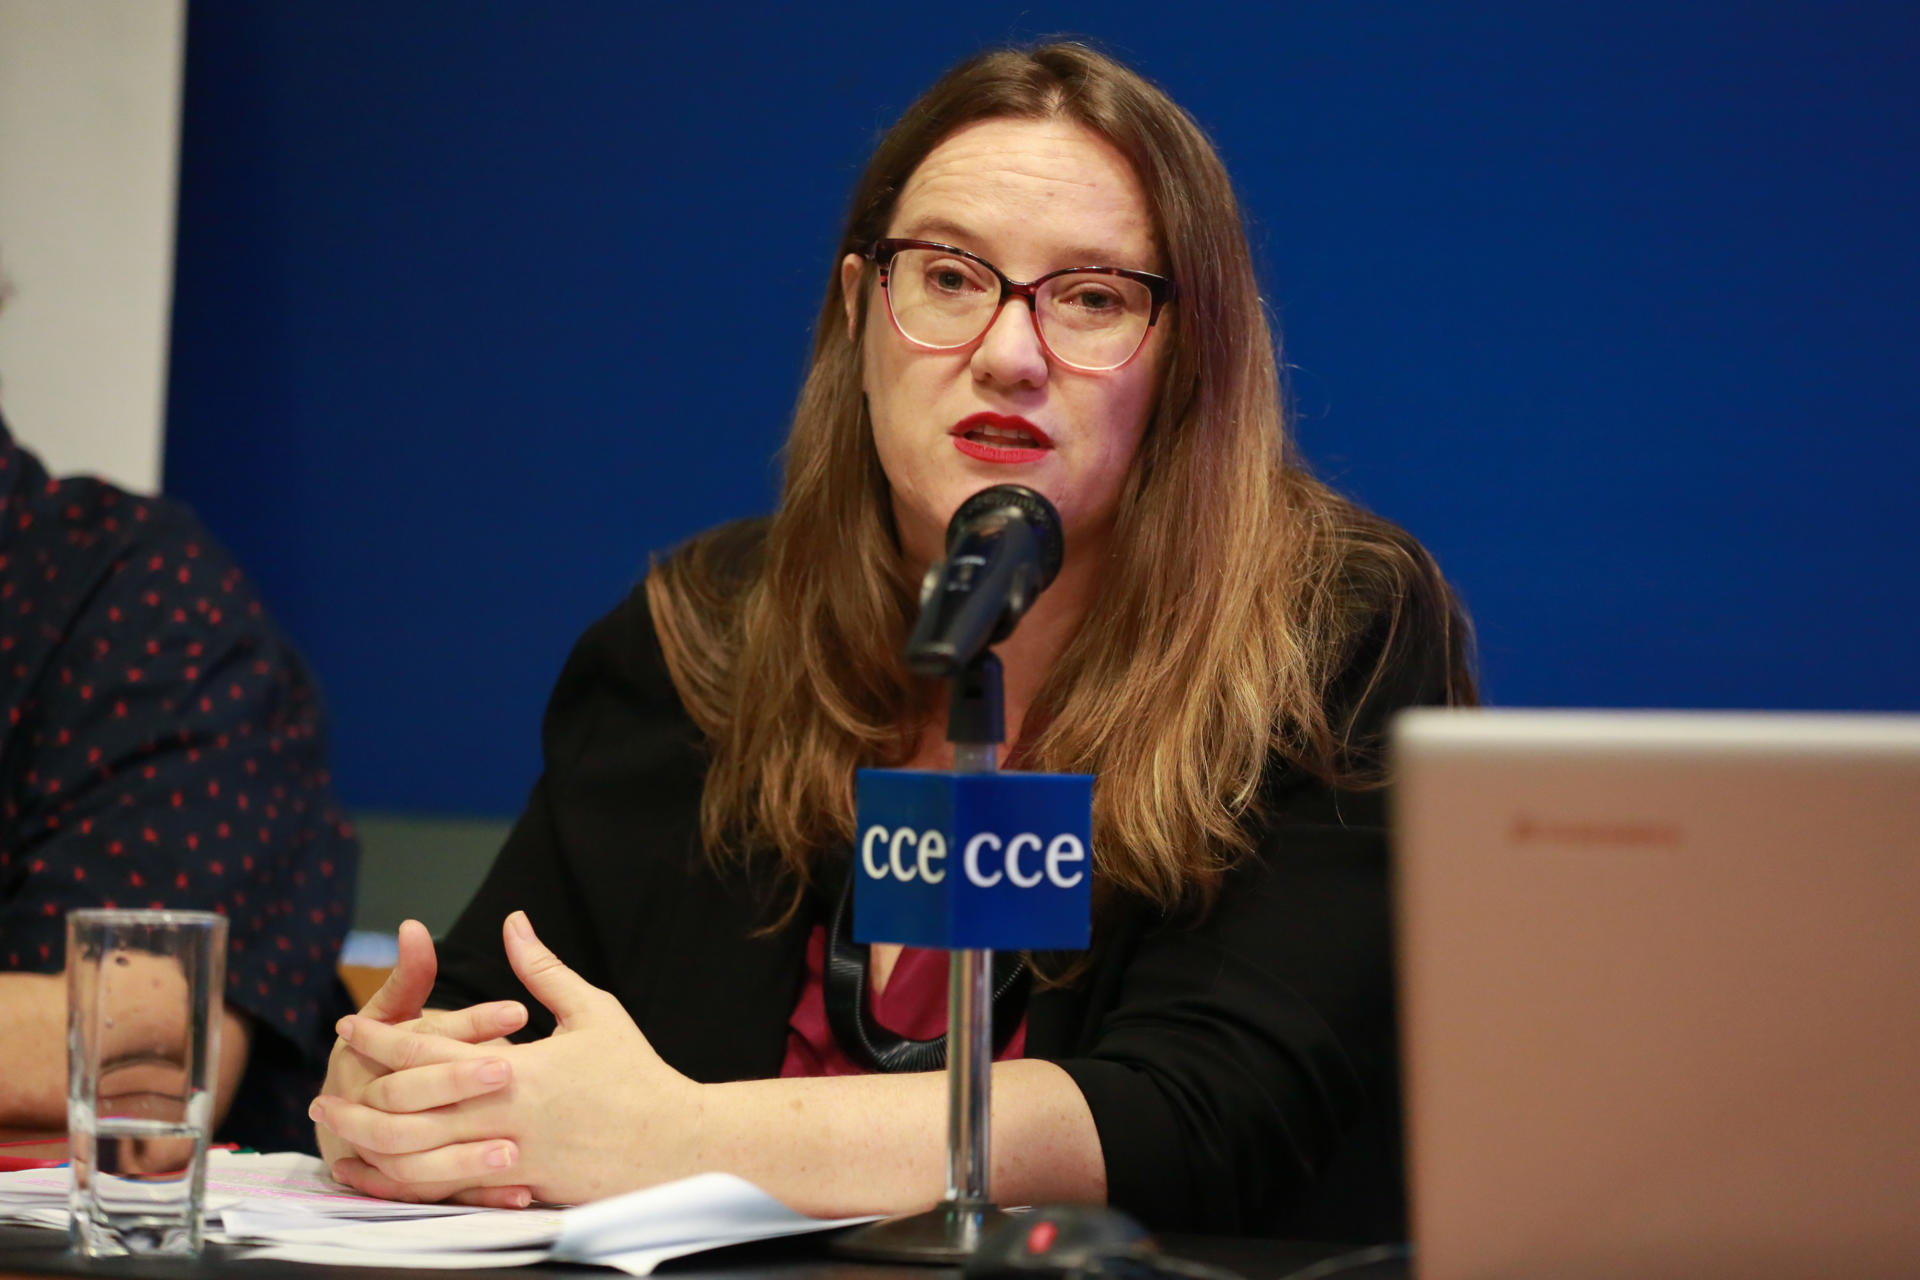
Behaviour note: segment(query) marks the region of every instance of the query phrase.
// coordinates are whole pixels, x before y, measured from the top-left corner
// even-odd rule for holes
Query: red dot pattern
[[[86,906],[195,908],[221,912],[230,919],[226,998],[255,1021],[250,1068],[224,1129],[227,1137],[269,1150],[311,1146],[305,1108],[317,1085],[341,999],[333,969],[350,918],[357,850],[352,830],[332,797],[318,696],[300,658],[279,635],[238,569],[184,508],[167,500],[142,498],[93,479],[53,479],[0,425],[0,970],[54,972],[64,967],[64,912]]]

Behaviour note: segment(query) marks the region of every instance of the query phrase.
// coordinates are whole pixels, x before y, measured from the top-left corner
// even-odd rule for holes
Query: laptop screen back
[[[1396,723],[1395,851],[1413,1227],[1422,1280],[1920,1276],[1920,718],[1417,710]]]

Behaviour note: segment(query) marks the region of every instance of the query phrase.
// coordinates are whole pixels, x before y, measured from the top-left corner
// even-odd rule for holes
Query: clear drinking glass
[[[194,1255],[201,1249],[206,1156],[212,1123],[227,932],[227,919],[215,913],[184,911],[82,910],[67,915],[69,1135],[73,1181],[70,1236],[74,1250],[92,1257],[137,1254]]]

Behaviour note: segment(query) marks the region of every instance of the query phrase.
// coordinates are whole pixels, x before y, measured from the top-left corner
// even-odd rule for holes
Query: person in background
[[[858,185],[827,286],[775,514],[694,538],[581,640],[558,682],[544,723],[545,772],[487,879],[439,948],[412,924],[390,982],[343,1031],[315,1117],[335,1176],[378,1195],[505,1204],[590,1199],[706,1170],[732,1171],[806,1212],[835,1215],[920,1209],[941,1196],[947,1093],[925,1050],[945,1032],[945,956],[851,941],[845,929],[857,766],[952,767],[944,683],[912,676],[901,657],[922,578],[959,503],[987,485],[1017,481],[1046,495],[1064,524],[1064,566],[1003,645],[1008,769],[1094,773],[1094,938],[1083,957],[1032,957],[1022,999],[996,1011],[991,1188],[1000,1202],[1107,1201],[1164,1230],[1370,1240],[1401,1232],[1394,1006],[1381,781],[1386,720],[1405,705],[1473,701],[1464,615],[1432,560],[1408,534],[1340,499],[1304,471],[1287,440],[1271,339],[1230,181],[1199,127],[1135,72],[1082,46],[982,54],[949,72],[883,137]],[[788,270],[790,246],[775,229],[713,259],[723,296],[751,299],[757,272]]]
[[[333,1021],[348,1005],[334,968],[351,915],[358,843],[330,790],[322,709],[305,664],[276,629],[238,568],[186,508],[167,499],[138,496],[92,478],[54,478],[0,423],[0,1131],[66,1130],[65,913],[84,907],[203,909],[227,915],[229,934],[215,1137],[264,1150],[313,1149],[304,1110],[323,1069]]]

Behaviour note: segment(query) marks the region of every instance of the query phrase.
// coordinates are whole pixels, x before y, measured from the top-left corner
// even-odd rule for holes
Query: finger
[[[466,1189],[454,1193],[449,1199],[454,1203],[494,1208],[523,1209],[530,1205],[533,1199],[531,1188],[524,1186],[485,1186]]]
[[[347,1143],[355,1153],[366,1159],[381,1155],[407,1154],[435,1149],[471,1136],[458,1131],[447,1114],[396,1114],[379,1110],[335,1096],[322,1095],[309,1105],[309,1117]]]
[[[471,1044],[478,1044],[509,1035],[525,1026],[528,1015],[525,1005],[517,1001],[496,1001],[450,1011],[435,1010],[424,1015],[414,1029],[418,1031],[445,1036]]]
[[[353,1154],[352,1147],[324,1126],[316,1122],[315,1129],[318,1150],[323,1161],[330,1165],[342,1158]]]
[[[350,1156],[336,1161],[329,1169],[335,1181],[368,1195],[384,1199],[420,1203],[435,1203],[447,1198],[452,1192],[444,1188],[407,1185],[390,1178],[358,1158]]]
[[[532,1201],[531,1189],[525,1186],[462,1186],[458,1184],[410,1184],[392,1178],[359,1158],[349,1156],[335,1162],[329,1170],[336,1181],[362,1193],[382,1198],[419,1203],[434,1203],[445,1201],[491,1208],[518,1209],[527,1207]]]
[[[524,911],[516,911],[508,916],[503,927],[503,937],[510,964],[525,986],[564,1025],[590,1016],[605,994],[575,973],[538,939]]]
[[[415,1113],[446,1106],[497,1091],[512,1080],[511,1064],[500,1058],[489,1058],[428,1066],[381,1076],[361,1090],[358,1101],[372,1109],[390,1113]]]
[[[362,1151],[359,1158],[379,1172],[398,1183],[431,1186],[446,1186],[463,1189],[507,1173],[519,1159],[518,1145],[511,1140],[495,1138],[483,1141],[449,1144],[424,1151],[396,1154]]]
[[[385,1070],[398,1071],[440,1063],[494,1056],[486,1050],[446,1037],[390,1025],[368,1017],[351,1015],[336,1023],[336,1033],[355,1051]]]
[[[362,1011],[366,1016],[388,1022],[404,1021],[419,1017],[433,986],[437,971],[437,960],[431,937],[423,924],[412,919],[403,921],[398,932],[399,960],[383,984],[367,1002]]]

